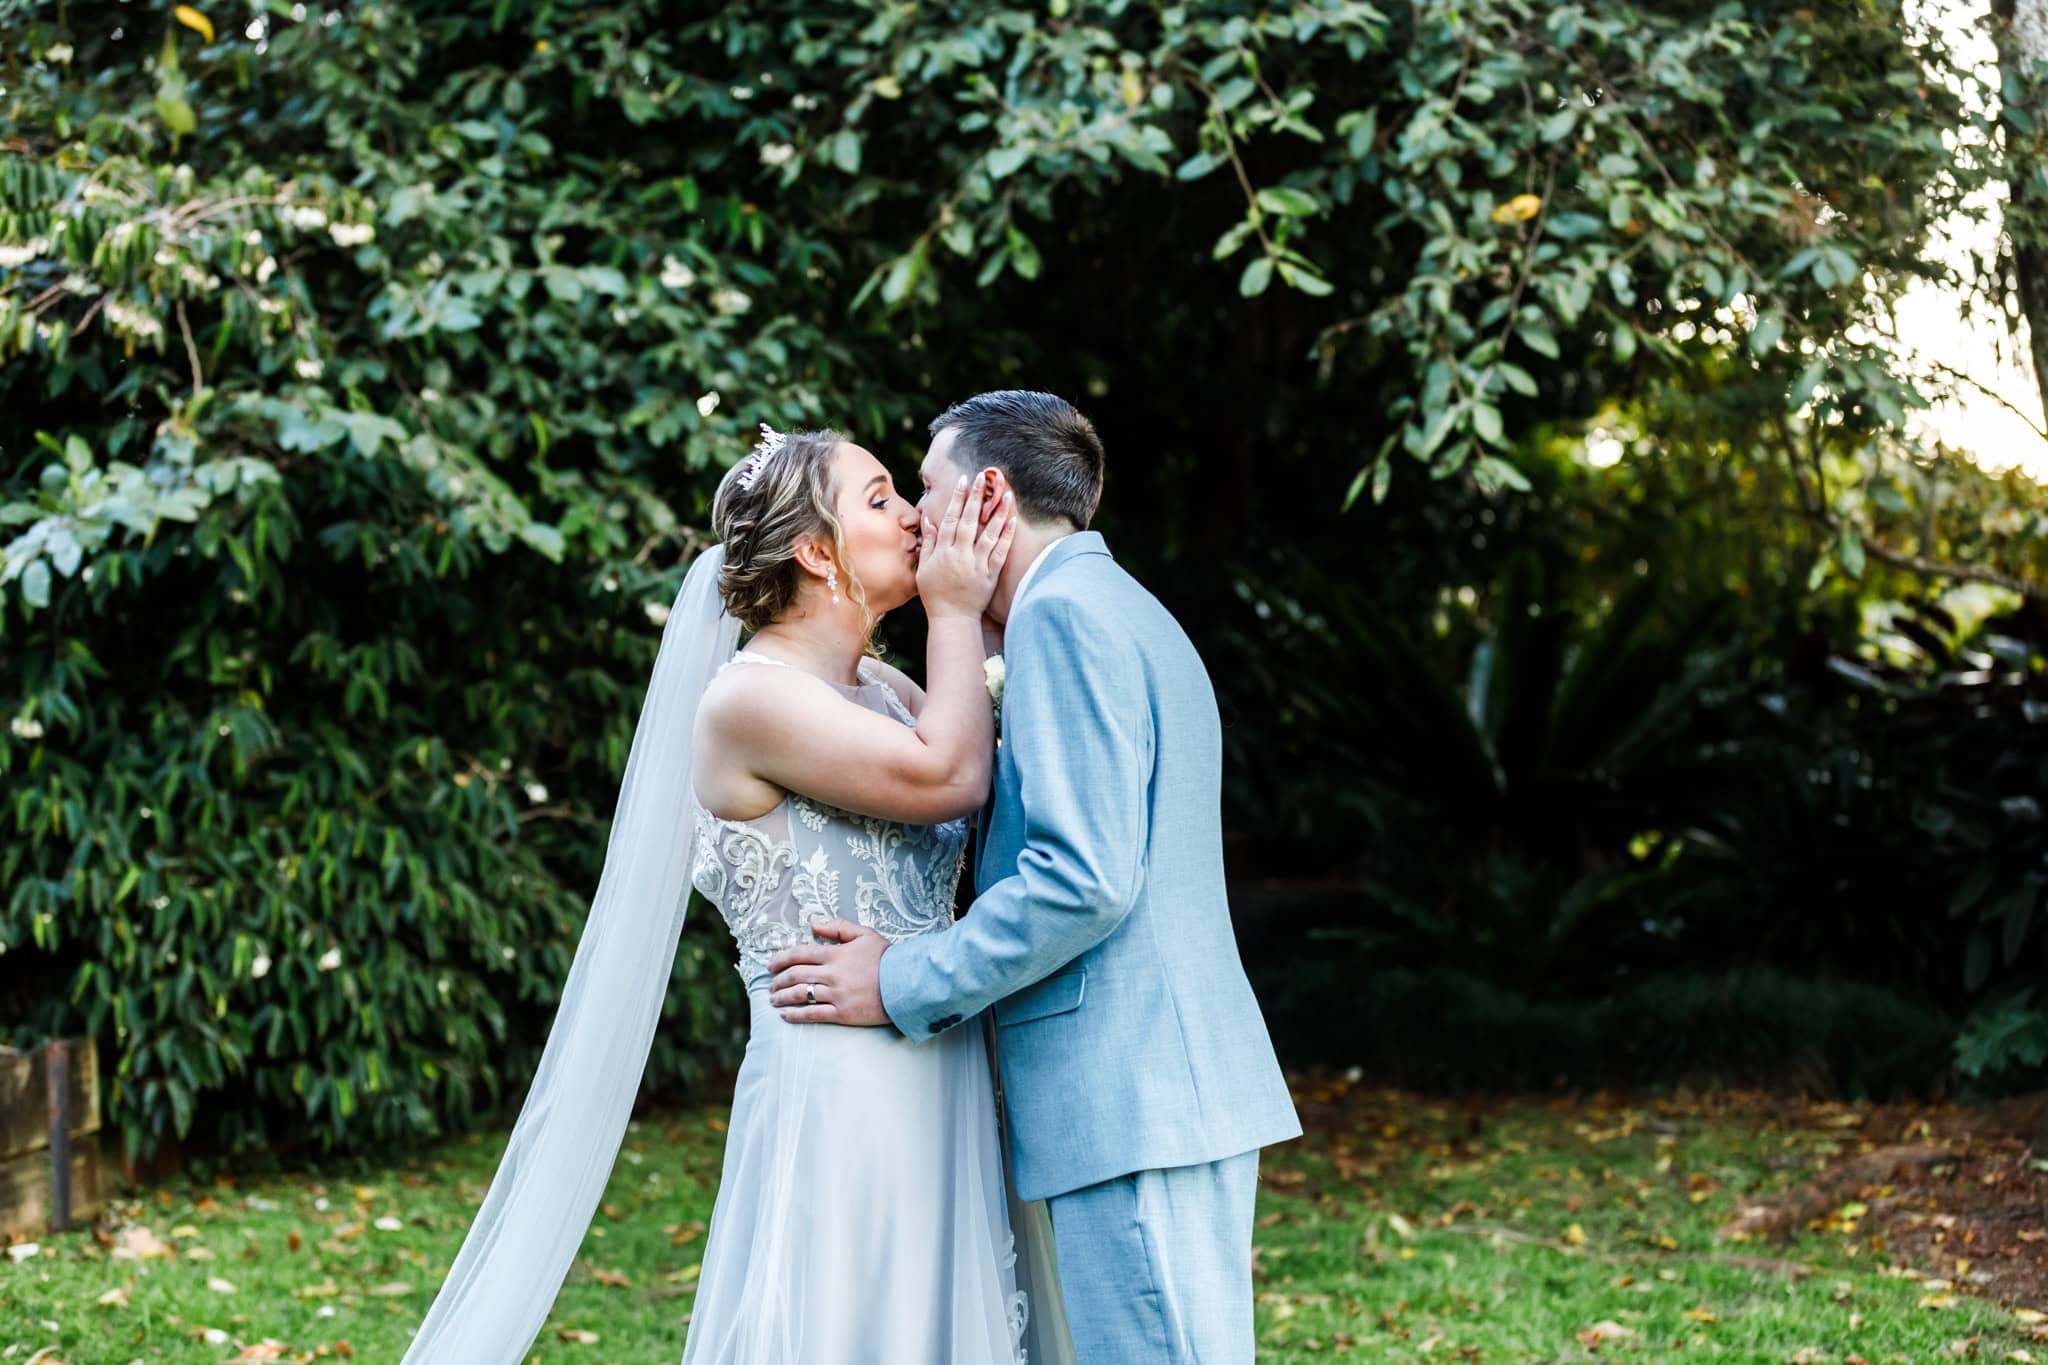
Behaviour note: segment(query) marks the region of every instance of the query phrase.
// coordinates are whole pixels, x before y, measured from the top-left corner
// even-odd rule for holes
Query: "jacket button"
[[[930,1033],[935,1035],[946,1031],[960,1022],[960,1015],[949,1015],[934,1021],[929,1028]]]

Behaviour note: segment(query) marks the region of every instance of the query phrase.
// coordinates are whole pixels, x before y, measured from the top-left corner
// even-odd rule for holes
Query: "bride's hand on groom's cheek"
[[[848,921],[836,919],[813,927],[813,935],[822,942],[786,950],[770,959],[770,1001],[786,1022],[878,1027],[891,1023],[881,1000],[879,988],[879,962],[890,943],[876,931]]]

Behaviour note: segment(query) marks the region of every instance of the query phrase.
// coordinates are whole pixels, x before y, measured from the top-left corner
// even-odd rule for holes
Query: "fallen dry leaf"
[[[630,1287],[631,1281],[622,1271],[598,1269],[592,1272],[592,1276],[598,1283],[614,1287]]]
[[[268,1362],[282,1359],[289,1348],[282,1342],[267,1338],[259,1342],[248,1345],[237,1355],[231,1359],[230,1365],[252,1365],[256,1362]]]
[[[562,1329],[557,1332],[558,1338],[565,1342],[579,1344],[595,1344],[600,1340],[597,1333],[583,1329]]]
[[[130,1306],[128,1291],[122,1287],[115,1287],[98,1296],[95,1302],[101,1306],[124,1308]]]
[[[394,1297],[406,1295],[413,1292],[413,1287],[410,1283],[393,1281],[379,1284],[371,1287],[366,1292],[372,1296],[387,1297]]]
[[[1717,1315],[1710,1310],[1702,1306],[1684,1310],[1683,1316],[1694,1321],[1705,1323],[1713,1323],[1718,1321]]]
[[[124,1229],[109,1255],[116,1259],[144,1259],[167,1258],[171,1256],[171,1250],[148,1226],[134,1225]]]
[[[206,1286],[210,1291],[223,1294],[233,1294],[239,1291],[234,1283],[218,1276],[206,1279]]]
[[[1590,1350],[1596,1350],[1604,1341],[1626,1338],[1634,1335],[1633,1329],[1609,1320],[1603,1320],[1577,1332],[1577,1339]]]

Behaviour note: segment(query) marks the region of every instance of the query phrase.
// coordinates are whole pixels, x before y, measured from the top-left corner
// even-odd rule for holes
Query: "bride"
[[[808,939],[810,925],[845,916],[896,940],[949,926],[969,816],[988,796],[994,740],[980,623],[1016,532],[1015,507],[981,508],[980,487],[956,489],[941,525],[921,520],[874,456],[831,431],[782,435],[763,427],[764,441],[723,479],[712,505],[717,544],[692,566],[669,618],[631,752],[597,893],[538,1072],[476,1221],[404,1360],[426,1365],[513,1365],[530,1347],[579,1246],[618,1149],[656,1024],[692,882],[728,921],[749,1000],[751,1034],[736,1086],[723,1170],[683,1357],[685,1365],[1053,1365],[1071,1358],[1043,1208],[1008,1199],[986,1045],[973,1029],[915,1046],[891,1031],[790,1026],[768,1002],[768,958]],[[875,623],[916,595],[928,614],[927,692],[872,655]]]

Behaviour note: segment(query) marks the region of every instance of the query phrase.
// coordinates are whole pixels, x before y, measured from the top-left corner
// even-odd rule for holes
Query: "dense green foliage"
[[[839,425],[903,469],[932,410],[972,390],[1021,381],[1070,393],[1099,421],[1113,454],[1106,522],[1119,549],[1188,622],[1213,663],[1229,720],[1239,870],[1346,875],[1361,843],[1398,847],[1443,799],[1457,810],[1385,901],[1436,944],[1483,922],[1497,963],[1536,942],[1567,963],[1559,907],[1631,907],[1646,855],[1687,842],[1634,802],[1702,734],[1750,735],[1738,706],[1772,681],[1752,668],[1701,679],[1693,646],[1743,657],[1811,629],[1848,649],[1828,574],[1890,594],[1886,555],[1969,561],[2006,577],[2039,567],[2040,508],[1923,456],[1906,418],[1941,389],[1882,328],[1883,304],[1913,281],[1957,274],[1928,249],[1929,227],[2006,169],[1974,77],[1885,5],[1476,4],[1233,6],[738,7],[681,22],[650,0],[574,9],[543,3],[292,6],[175,15],[169,5],[0,1],[8,153],[0,168],[0,713],[8,840],[0,857],[0,998],[25,1035],[85,1027],[109,1044],[111,1103],[129,1144],[401,1139],[465,1122],[525,1076],[578,928],[660,611],[702,526],[705,493],[756,422]],[[735,995],[720,927],[700,916],[687,935],[653,1077],[671,1083],[730,1053]],[[1395,737],[1340,682],[1391,661],[1422,671],[1375,681],[1376,706],[1434,687],[1433,734]],[[1530,628],[1495,636],[1509,557],[1533,545],[1554,599]],[[1623,570],[1666,513],[1688,521],[1647,614]],[[1570,453],[1610,426],[1642,452],[1642,477],[1587,478]],[[1547,802],[1587,798],[1590,827],[1558,832],[1531,818]],[[1457,708],[1530,679],[1524,714]],[[1461,890],[1447,918],[1413,884],[1434,870]],[[1651,489],[1665,453],[1683,470],[1678,494]],[[1630,667],[1589,673],[1604,640]],[[1684,613],[1718,602],[1714,640]]]

